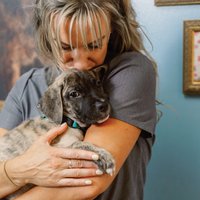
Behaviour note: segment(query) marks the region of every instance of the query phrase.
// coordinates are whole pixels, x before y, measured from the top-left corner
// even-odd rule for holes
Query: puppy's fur
[[[38,105],[38,109],[40,109],[44,117],[39,117],[25,121],[13,130],[7,132],[0,140],[0,161],[11,159],[21,154],[28,149],[35,140],[40,136],[44,134],[49,130],[61,123],[67,117],[75,121],[81,127],[88,127],[92,124],[96,123],[100,123],[106,120],[109,116],[110,110],[110,106],[108,102],[108,99],[98,78],[97,72],[85,71],[80,71],[73,69],[63,73],[57,77],[53,83],[49,87],[41,99]],[[104,149],[95,146],[89,143],[82,142],[84,135],[81,130],[68,127],[67,133],[65,133],[55,139],[51,144],[55,146],[64,148],[68,147],[89,150],[97,153],[100,157],[98,161],[95,161],[99,168],[106,173],[111,174],[115,171],[115,162],[111,154]],[[8,196],[7,199],[11,199],[29,189],[34,185],[29,185],[24,186],[24,187],[14,194]]]

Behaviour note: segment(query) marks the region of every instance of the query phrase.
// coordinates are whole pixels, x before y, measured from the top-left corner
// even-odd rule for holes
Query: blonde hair
[[[45,59],[55,63],[60,56],[61,45],[59,33],[61,25],[70,19],[70,24],[69,37],[71,34],[71,30],[74,24],[79,28],[83,43],[87,47],[86,35],[84,27],[88,23],[93,36],[97,41],[101,33],[100,15],[101,17],[102,15],[107,25],[107,33],[111,28],[111,33],[108,45],[108,55],[110,51],[114,56],[127,51],[135,51],[144,53],[154,62],[146,50],[143,44],[139,23],[136,20],[136,14],[133,8],[130,0],[61,0],[35,0],[34,13],[34,18],[33,18],[35,30],[37,48],[40,55]],[[56,27],[54,31],[54,23],[55,16],[58,16],[58,20],[56,23]],[[98,30],[95,29],[92,23],[97,22],[98,26]],[[97,45],[101,46],[101,42]]]

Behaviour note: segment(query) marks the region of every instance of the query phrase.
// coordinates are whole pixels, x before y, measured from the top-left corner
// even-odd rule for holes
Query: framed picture
[[[185,94],[193,94],[200,95],[200,20],[187,20],[189,21],[184,21],[184,50],[183,71],[183,90]]]
[[[185,5],[196,4],[200,4],[200,0],[155,0],[155,5],[158,6],[166,6],[181,5]]]

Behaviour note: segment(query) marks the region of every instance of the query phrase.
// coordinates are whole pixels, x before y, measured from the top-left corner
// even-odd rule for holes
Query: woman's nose
[[[73,67],[80,70],[88,70],[90,68],[90,64],[89,53],[87,49],[81,48],[77,48],[73,50],[72,53]]]

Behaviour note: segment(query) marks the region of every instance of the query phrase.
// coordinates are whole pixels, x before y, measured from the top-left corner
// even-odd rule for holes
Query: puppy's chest
[[[51,143],[51,145],[58,147],[68,147],[72,144],[77,141],[82,141],[84,136],[83,137],[83,132],[79,129],[68,127],[66,132],[56,137]],[[34,124],[33,127],[30,123],[28,126],[30,126],[31,130],[35,129],[34,130],[31,135],[32,135],[33,138],[35,134],[36,136],[37,134],[36,138],[32,139],[34,140],[39,136],[45,134],[51,129],[60,125],[58,125],[47,118],[40,118],[42,117],[35,119],[32,124]]]
[[[51,129],[59,125],[47,119],[35,118],[36,119],[28,120],[26,121],[14,129],[13,129],[8,132],[4,136],[0,138],[0,161],[3,160],[9,159],[22,154],[25,151],[32,145],[34,141],[36,141],[38,137],[45,134]],[[67,131],[59,136],[55,139],[53,140],[52,145],[57,147],[61,147],[65,148],[70,146],[72,144],[77,141],[83,140],[83,135],[81,130],[68,127]]]
[[[54,146],[59,147],[67,147],[71,146],[74,142],[78,141],[82,141],[84,137],[83,134],[83,132],[81,130],[72,128],[70,127],[68,127],[67,131],[61,135],[59,136],[55,139],[53,141],[51,144]]]

